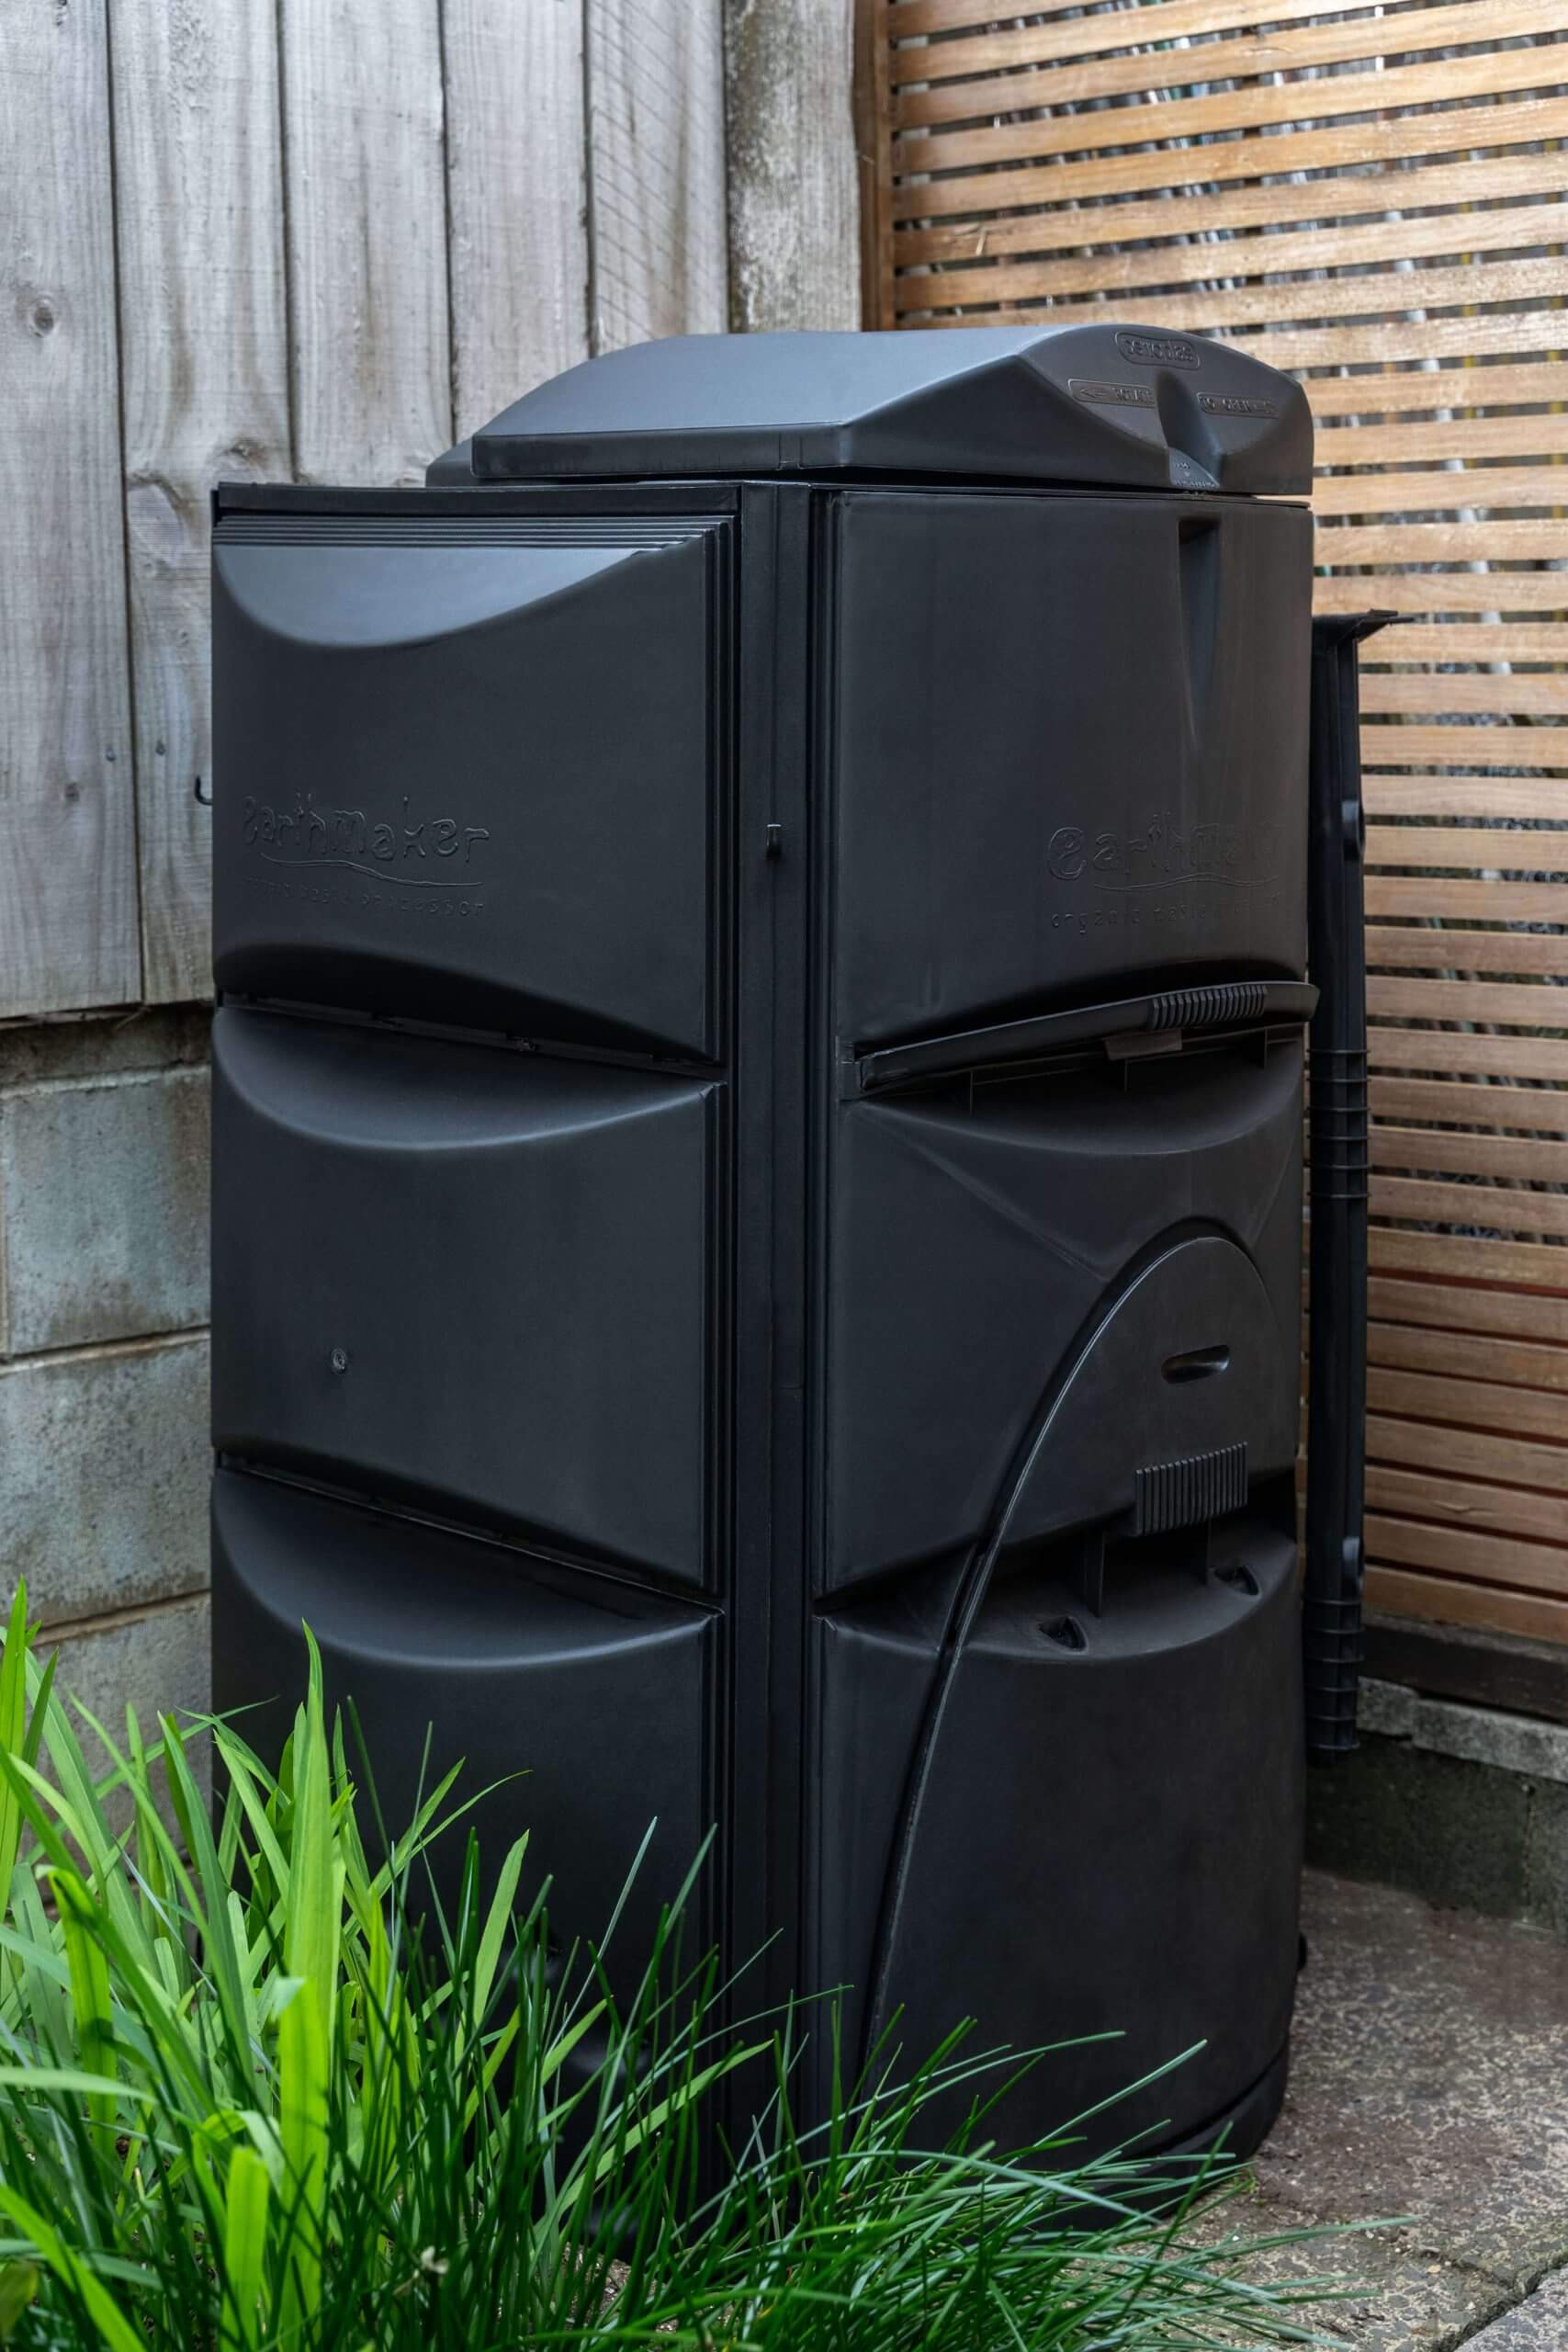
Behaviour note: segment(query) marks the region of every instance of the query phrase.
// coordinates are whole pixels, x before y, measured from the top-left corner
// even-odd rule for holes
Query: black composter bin
[[[1256,2142],[1280,2101],[1295,1972],[1303,1745],[1295,1539],[1311,546],[1310,485],[1311,423],[1294,384],[1237,352],[1151,331],[1095,326],[670,341],[599,358],[528,395],[405,492],[224,487],[216,518],[215,1679],[223,1707],[298,1693],[308,1619],[338,1694],[353,1693],[394,1819],[423,1769],[462,1755],[491,1848],[526,1823],[562,1940],[600,1932],[651,1820],[624,1957],[717,1823],[699,1930],[752,1970],[743,2004],[842,1984],[851,2053],[889,2030],[915,2055],[973,2014],[984,2044],[1119,2032],[1054,2057],[1011,2096],[995,2128],[1021,2141],[1199,2043],[1187,2064],[1090,2127],[1090,2137]]]

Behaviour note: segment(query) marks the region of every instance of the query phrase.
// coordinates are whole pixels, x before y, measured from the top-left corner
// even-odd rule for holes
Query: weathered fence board
[[[584,104],[584,40],[581,9],[575,0],[534,0],[520,10],[513,0],[446,0],[443,18],[455,432],[464,436],[526,390],[587,356],[589,275]]]
[[[291,463],[275,0],[232,0],[209,10],[148,8],[139,0],[111,0],[120,370],[134,685],[135,744],[142,916],[143,993],[148,1001],[192,1000],[209,990],[211,773],[208,666],[209,492],[218,477],[287,478]]]
[[[852,113],[853,9],[842,0],[727,0],[725,56],[729,156],[730,322],[739,329],[799,330],[854,328],[860,311],[856,161]]]
[[[412,481],[452,436],[440,26],[435,0],[281,0],[284,143],[296,471],[306,481]]]
[[[103,0],[81,0],[68,10],[30,0],[6,9],[0,77],[0,1017],[125,1003],[141,993],[116,351],[107,31]]]
[[[1371,1590],[1377,1606],[1565,1639],[1568,1635],[1568,706],[1567,418],[1568,217],[1558,143],[1568,132],[1568,0],[1450,0],[1349,16],[1321,0],[1190,0],[999,22],[981,0],[863,0],[860,102],[874,222],[866,274],[868,323],[953,325],[1131,315],[1225,337],[1303,377],[1318,419],[1319,609],[1390,608],[1415,619],[1364,648],[1374,1178]]]
[[[723,332],[728,326],[728,249],[721,14],[719,0],[586,0],[592,342],[596,352],[677,332]]]

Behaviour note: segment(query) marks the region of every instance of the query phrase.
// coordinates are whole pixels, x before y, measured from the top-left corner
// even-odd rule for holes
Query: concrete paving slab
[[[1280,2249],[1269,2265],[1279,2275],[1326,2274],[1341,2281],[1348,2299],[1323,2309],[1319,2324],[1360,2352],[1449,2352],[1519,2311],[1541,2279],[1568,2262],[1568,1946],[1540,1929],[1434,1907],[1405,1893],[1309,1872],[1303,1915],[1310,1958],[1301,1981],[1291,2090],[1280,2122],[1254,2165],[1255,2186],[1228,2213],[1227,2232],[1254,2233],[1400,2216],[1397,2227]],[[1550,2303],[1541,2306],[1558,2330],[1541,2339],[1559,2352],[1568,2346],[1568,2324]],[[1517,2352],[1503,2336],[1495,2352]]]
[[[1470,2339],[1469,2352],[1562,2352],[1568,2344],[1568,2271],[1560,2271],[1544,2282],[1524,2302]]]

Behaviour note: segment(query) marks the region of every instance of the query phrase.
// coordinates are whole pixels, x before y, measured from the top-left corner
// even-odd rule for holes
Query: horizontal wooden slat
[[[1561,403],[1565,399],[1562,364],[1551,361],[1511,365],[1463,365],[1434,370],[1387,372],[1354,377],[1310,377],[1306,386],[1315,417],[1321,420],[1354,415],[1364,418],[1417,411],[1500,408],[1511,405]],[[1496,172],[1514,158],[1491,156],[1472,167],[1479,174]],[[1555,152],[1538,160],[1555,164]],[[1258,192],[1266,198],[1276,192],[1267,187]],[[1352,431],[1380,429],[1368,426],[1346,428]],[[1381,179],[1373,184],[1382,188],[1389,185]]]
[[[1199,68],[1186,81],[1210,83],[1365,57],[1401,54],[1381,37],[1392,28],[1413,33],[1412,52],[1477,40],[1474,11],[1461,6],[1435,6],[1417,12],[1315,23],[1303,20],[1334,17],[1332,10],[1306,0],[1281,0],[1269,11],[1269,27],[1296,28],[1257,33],[1258,12],[1235,0],[1150,0],[1135,11],[1110,11],[983,30],[914,46],[901,30],[893,33],[888,62],[889,86],[950,103],[938,114],[912,114],[912,120],[946,120],[1032,105],[1072,102],[1065,93],[1045,96],[1043,85],[1062,83],[1063,74],[1029,70],[1089,59],[1109,77],[1134,63],[1157,73],[1174,61],[1194,60]],[[1506,28],[1493,38],[1523,37],[1553,29],[1544,0],[1487,0]],[[1106,79],[1105,95],[1159,85],[1150,81]],[[1124,52],[1147,47],[1153,56],[1130,60]],[[1421,37],[1427,18],[1438,19],[1430,38]],[[948,88],[957,76],[965,78],[967,89]]]
[[[1495,983],[1374,975],[1369,978],[1367,988],[1369,1012],[1373,1017],[1488,1023],[1551,1030],[1568,1027],[1568,1005],[1563,992],[1541,982]]]
[[[1374,1117],[1391,1120],[1471,1125],[1495,1131],[1520,1130],[1568,1136],[1568,1088],[1471,1084],[1460,1080],[1373,1076],[1369,1086],[1371,1107]],[[1562,1181],[1568,1181],[1568,1166],[1565,1162]]]
[[[1552,1341],[1568,1351],[1568,1286],[1558,1295],[1471,1284],[1447,1284],[1429,1279],[1373,1274],[1368,1281],[1369,1313],[1376,1321],[1462,1333],[1486,1333],[1529,1340]]]
[[[1443,727],[1373,723],[1361,729],[1362,760],[1368,766],[1450,764],[1467,769],[1489,765],[1501,767],[1568,768],[1568,729],[1517,723],[1493,728],[1459,724]],[[1568,526],[1556,526],[1561,530],[1568,537]],[[1510,526],[1493,525],[1494,531]]]
[[[1439,1623],[1478,1628],[1551,1642],[1568,1641],[1568,1602],[1535,1594],[1517,1594],[1455,1578],[1373,1566],[1369,1568],[1365,1586],[1369,1606],[1387,1612]]]
[[[1324,518],[1396,512],[1414,515],[1470,510],[1492,513],[1568,504],[1568,481],[1556,464],[1546,462],[1532,466],[1468,466],[1420,471],[1398,470],[1319,477],[1312,496],[1314,511]]]
[[[1559,202],[1362,223],[1213,242],[1172,243],[1009,263],[985,259],[965,266],[905,272],[897,284],[899,309],[1023,302],[1100,290],[1111,293],[1156,288],[1162,311],[1169,299],[1165,288],[1218,277],[1229,281],[1329,268],[1552,245],[1568,234],[1568,206]],[[1318,315],[1315,288],[1276,287],[1268,316]],[[1164,227],[1165,238],[1189,234],[1181,219],[1170,217]],[[1063,245],[1075,243],[1067,221],[1061,220]]]
[[[1568,1495],[1568,1448],[1443,1424],[1441,1419],[1398,1419],[1373,1413],[1368,1423],[1368,1459],[1438,1470],[1447,1475],[1474,1478],[1555,1495]]]
[[[1427,1170],[1484,1177],[1521,1183],[1562,1185],[1568,1178],[1568,1157],[1561,1141],[1495,1134],[1454,1132],[1379,1124],[1374,1125],[1371,1140],[1371,1166],[1387,1170]]]
[[[1518,1539],[1410,1521],[1372,1513],[1367,1520],[1365,1540],[1369,1557],[1509,1587],[1513,1589],[1556,1595],[1568,1594],[1568,1549],[1562,1544],[1533,1544]]]
[[[1559,718],[1568,714],[1568,699],[1561,675],[1461,671],[1457,672],[1372,673],[1365,679],[1361,695],[1362,712],[1372,716],[1495,713],[1501,715]],[[1397,475],[1384,478],[1397,482]]]
[[[1369,1234],[1369,1263],[1374,1272],[1430,1277],[1440,1282],[1484,1282],[1536,1290],[1553,1296],[1568,1295],[1568,1257],[1561,1247],[1457,1235],[1412,1232],[1389,1227],[1374,1227]]]
[[[1363,799],[1370,818],[1404,815],[1557,820],[1568,820],[1568,781],[1537,775],[1495,777],[1461,775],[1424,775],[1406,777],[1373,775],[1363,777]]]
[[[1563,1498],[1505,1487],[1479,1485],[1373,1463],[1368,1467],[1366,1487],[1368,1508],[1376,1515],[1395,1514],[1407,1519],[1433,1518],[1457,1528],[1529,1538],[1561,1545],[1566,1533]]]
[[[1319,426],[1315,447],[1316,465],[1325,469],[1370,466],[1432,466],[1453,458],[1471,464],[1483,458],[1551,456],[1568,451],[1568,409],[1553,413],[1515,412],[1387,424]],[[1562,383],[1551,397],[1561,404],[1565,392]],[[1568,219],[1568,205],[1561,209]]]
[[[1568,1603],[1546,1596],[1517,1594],[1457,1578],[1374,1566],[1369,1568],[1366,1589],[1369,1608],[1438,1624],[1517,1635],[1550,1643],[1568,1639]]]
[[[1536,1445],[1535,1453],[1551,1455],[1568,1436],[1568,1400],[1545,1393],[1371,1365],[1368,1372],[1368,1407],[1373,1414],[1503,1432],[1520,1439],[1551,1441],[1551,1446]],[[1560,1484],[1568,1492],[1568,1449],[1562,1453]],[[1529,1483],[1538,1484],[1541,1464],[1532,1458]]]
[[[1348,425],[1316,424],[1315,461],[1321,473],[1362,467],[1431,468],[1452,461],[1470,466],[1484,460],[1558,458],[1568,451],[1568,410],[1562,407],[1562,390],[1553,396],[1560,404],[1555,412],[1520,411]],[[1568,220],[1567,204],[1561,209]]]
[[[1568,574],[1505,570],[1503,558],[1482,558],[1482,567],[1476,573],[1450,571],[1417,574],[1321,574],[1315,584],[1314,605],[1319,612],[1345,613],[1379,608],[1404,614],[1492,613],[1534,614],[1568,611]],[[1369,641],[1369,656],[1378,640]]]
[[[1053,45],[1022,52],[1017,62],[1027,62],[1036,56],[1090,54],[1100,49],[1113,50],[1149,39],[1171,40],[1254,25],[1258,19],[1258,0],[1164,0],[1145,12],[1161,29],[1145,32],[1141,17],[1117,11],[1065,17],[1045,11],[1013,38]],[[890,68],[896,80],[919,79],[920,60],[926,61],[925,73],[975,71],[974,66],[932,66],[929,61],[964,54],[972,45],[951,38],[954,32],[995,27],[998,11],[971,0],[886,0],[876,12],[876,34],[890,44]],[[1269,0],[1269,22],[1290,22],[1329,13],[1323,0]],[[947,36],[933,45],[898,47],[933,34]],[[987,29],[983,39],[1010,39]]]
[[[1510,1337],[1373,1322],[1368,1331],[1369,1363],[1382,1366],[1545,1393],[1568,1401],[1568,1350]],[[1563,1434],[1568,1437],[1568,1419],[1564,1419]]]
[[[1411,970],[1507,976],[1523,974],[1559,978],[1568,974],[1568,935],[1511,930],[1490,932],[1448,925],[1439,928],[1428,925],[1370,927],[1365,934],[1368,967],[1383,970]],[[1568,1003],[1555,1017],[1568,1023]]]
[[[1441,1071],[1453,1075],[1568,1081],[1568,1038],[1508,1036],[1473,1030],[1379,1028],[1369,1031],[1369,1056],[1374,1069]]]
[[[1556,720],[1568,714],[1568,682],[1559,671],[1371,671],[1361,685],[1361,710],[1370,718],[1425,718],[1427,712],[1466,718],[1493,709],[1503,717]],[[1563,767],[1568,767],[1568,741],[1563,741]]]
[[[1366,124],[1340,122],[1211,144],[1197,157],[1189,150],[1166,145],[1162,132],[1153,132],[1151,146],[1139,153],[1100,150],[1071,162],[996,170],[982,153],[964,175],[897,186],[892,191],[893,214],[899,220],[1092,200],[1168,187],[1182,187],[1201,173],[1204,187],[1338,168],[1363,170],[1370,157]],[[1479,142],[1476,115],[1458,107],[1453,111],[1384,120],[1377,126],[1376,158],[1386,166],[1403,159],[1470,156]],[[1507,99],[1485,109],[1484,144],[1495,151],[1564,136],[1568,100],[1553,96]],[[898,145],[935,149],[938,141],[895,142],[892,171],[953,170],[950,137],[940,163],[899,164]],[[1369,354],[1382,366],[1398,354]]]
[[[1287,324],[1261,334],[1233,337],[1240,345],[1284,370],[1391,362],[1459,359],[1554,350],[1562,330],[1555,315],[1534,310],[1497,314],[1470,311],[1457,317],[1417,315],[1431,296],[1405,294],[1404,306],[1367,322],[1345,326],[1310,327]],[[1471,272],[1477,303],[1516,299],[1499,290],[1493,293],[1494,266],[1476,264]]]
[[[1342,278],[1314,277],[1285,288],[1265,283],[1158,296],[1160,325],[1174,331],[1238,334],[1241,330],[1293,319],[1310,322],[1362,318],[1394,311],[1439,310],[1480,300],[1527,303],[1551,301],[1568,293],[1568,263],[1560,253],[1471,264],[1438,261],[1409,271],[1378,270]],[[992,295],[989,304],[975,300],[977,322],[1069,324],[1104,316],[1105,304],[1090,300],[1053,301],[1047,311],[1021,307]],[[949,293],[950,278],[937,274],[899,282],[929,289],[922,304],[904,303],[906,309],[946,310],[961,298]]]
[[[1217,195],[1185,193],[1177,206],[1166,198],[1059,209],[898,232],[892,242],[896,267],[974,261],[984,255],[1036,254],[1154,238],[1191,240],[1256,229],[1274,232],[1284,222],[1341,219],[1350,215],[1460,204],[1496,204],[1504,198],[1560,191],[1562,171],[1555,154],[1524,151],[1472,162],[1420,166],[1373,175],[1348,174],[1338,179],[1233,187]],[[1516,400],[1561,398],[1559,389],[1515,393]],[[986,183],[973,183],[982,208]],[[1077,30],[1082,19],[1071,19],[1068,29]],[[1263,262],[1262,267],[1299,266]]]
[[[1391,823],[1369,824],[1366,838],[1367,866],[1434,867],[1469,871],[1480,867],[1512,873],[1531,872],[1568,876],[1568,828],[1519,828],[1497,829]],[[1565,910],[1557,920],[1568,920],[1568,888],[1561,887]],[[1564,812],[1568,814],[1568,792],[1564,793]]]
[[[1529,1234],[1568,1238],[1568,1195],[1381,1174],[1372,1176],[1370,1188],[1371,1215],[1407,1222],[1443,1224],[1495,1230],[1501,1234]]]
[[[1568,888],[1560,883],[1429,876],[1407,877],[1371,873],[1363,884],[1368,916],[1440,917],[1451,922],[1470,920],[1492,922],[1562,922],[1568,918]]]
[[[1546,92],[1560,85],[1564,62],[1555,50],[1534,48],[1493,51],[1314,81],[1310,99],[1336,119],[1427,106],[1456,107],[1464,99],[1524,91]],[[1102,149],[1298,121],[1304,103],[1302,85],[1283,82],[1216,94],[1095,111],[1092,144]],[[894,139],[893,168],[899,175],[1045,157],[1053,153],[1080,152],[1088,142],[1081,117],[1060,116],[965,130],[902,129]],[[1045,104],[1043,93],[1031,99],[1015,96],[1002,107]],[[993,95],[970,107],[972,114],[1000,107]],[[1093,82],[1086,81],[1079,95],[1093,98]],[[1166,87],[1183,87],[1174,74]],[[1365,151],[1368,126],[1359,133]]]
[[[1548,662],[1561,665],[1568,657],[1568,623],[1540,620],[1498,620],[1485,621],[1400,621],[1364,641],[1359,663],[1363,677],[1389,664],[1472,662],[1493,665]]]
[[[1529,519],[1482,523],[1432,522],[1367,525],[1335,522],[1319,529],[1314,552],[1316,563],[1323,567],[1487,562],[1492,563],[1561,560],[1563,537],[1562,526],[1554,520]],[[1445,583],[1422,582],[1436,594]]]

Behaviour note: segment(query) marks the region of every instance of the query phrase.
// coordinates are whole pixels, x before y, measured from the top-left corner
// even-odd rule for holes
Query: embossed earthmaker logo
[[[292,867],[338,867],[378,881],[418,887],[456,887],[466,878],[477,851],[491,838],[488,828],[462,824],[457,818],[418,816],[411,796],[403,796],[399,823],[373,819],[365,809],[346,807],[317,808],[312,794],[296,794],[291,807],[246,797],[242,807],[242,839],[266,863]]]

